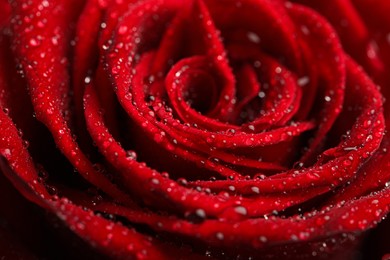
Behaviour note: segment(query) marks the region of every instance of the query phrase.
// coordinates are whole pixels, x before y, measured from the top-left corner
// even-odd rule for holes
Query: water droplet
[[[299,234],[299,238],[302,240],[307,239],[309,237],[309,233],[305,232],[300,232]]]
[[[30,45],[35,47],[40,45],[40,41],[36,39],[32,38],[31,38],[29,42]]]
[[[264,236],[260,236],[259,239],[261,242],[266,243],[268,239]]]
[[[119,73],[120,67],[116,66],[114,66],[111,70],[112,74],[116,75],[117,74]]]
[[[160,181],[156,178],[152,178],[151,181],[151,183],[156,185],[160,184]]]
[[[224,234],[221,232],[217,232],[216,235],[217,239],[222,240],[224,239]]]
[[[254,140],[254,138],[249,138],[245,139],[245,145],[248,145],[249,146],[253,144]]]
[[[121,36],[122,35],[126,33],[128,29],[128,27],[123,25],[119,27],[118,32]]]
[[[152,111],[149,111],[148,114],[152,117],[156,116],[154,115],[156,114]]]
[[[302,77],[297,80],[297,84],[302,87],[308,84],[310,81],[309,77],[305,76],[303,77]]]
[[[183,178],[179,178],[177,181],[180,185],[184,186],[188,185],[188,181],[187,180]]]
[[[363,125],[366,129],[368,127],[372,124],[371,120],[365,120],[363,123]]]
[[[87,85],[88,84],[91,82],[91,78],[87,76],[88,77],[85,77],[84,81]]]
[[[347,159],[343,161],[343,165],[348,166],[352,165],[352,164],[351,160]]]
[[[248,32],[247,35],[248,38],[251,42],[256,43],[260,43],[261,39],[260,38],[256,33],[252,32]]]
[[[3,112],[7,115],[9,115],[9,109],[7,108],[3,108]]]
[[[306,35],[310,34],[310,31],[307,26],[303,25],[302,24],[301,29],[302,33]]]
[[[81,222],[79,222],[76,224],[76,228],[80,230],[84,230],[85,228],[85,224]]]
[[[135,160],[137,159],[137,155],[135,151],[129,150],[127,151],[126,152],[126,158],[129,160]]]
[[[6,158],[7,157],[11,156],[11,150],[7,148],[3,150],[3,154]]]
[[[241,206],[236,206],[238,207],[235,207],[234,211],[239,214],[242,215],[246,215],[247,213],[247,209],[245,207]]]
[[[56,46],[58,45],[58,38],[56,37],[52,37],[51,40],[52,44]]]
[[[196,216],[202,219],[205,219],[206,218],[206,214],[204,210],[202,209],[197,209],[195,212]]]
[[[265,96],[265,92],[261,91],[258,93],[258,97],[260,98],[264,98]]]

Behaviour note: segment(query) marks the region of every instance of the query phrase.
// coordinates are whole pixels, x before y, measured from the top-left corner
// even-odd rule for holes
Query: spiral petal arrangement
[[[56,215],[75,233],[108,256],[123,259],[173,259],[230,258],[291,259],[330,256],[348,247],[361,233],[374,226],[389,213],[390,191],[389,137],[384,134],[390,120],[388,104],[382,101],[389,96],[390,46],[386,26],[390,28],[390,21],[384,10],[390,10],[390,5],[385,1],[375,0],[373,7],[363,0],[340,1],[202,0],[153,0],[21,1],[15,0],[1,8],[0,35],[0,137],[1,170],[25,197]],[[379,13],[384,25],[378,26],[371,17],[374,12]]]

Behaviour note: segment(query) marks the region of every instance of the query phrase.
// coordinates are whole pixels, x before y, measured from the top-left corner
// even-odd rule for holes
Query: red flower
[[[389,96],[390,73],[390,2],[383,0],[282,1],[258,0],[163,0],[13,1],[9,4],[2,0],[0,4],[0,104],[0,137],[1,170],[26,198],[55,215],[72,231],[102,254],[115,258],[166,259],[234,258],[277,259],[353,257],[361,236],[388,214],[390,205],[389,136],[384,133],[390,122],[389,105],[383,100]]]

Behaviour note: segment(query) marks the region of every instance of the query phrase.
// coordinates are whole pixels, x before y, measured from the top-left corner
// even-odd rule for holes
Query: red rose
[[[115,258],[164,259],[237,258],[250,259],[353,258],[364,232],[375,226],[388,214],[390,203],[389,138],[384,129],[390,126],[389,105],[384,100],[389,97],[390,71],[390,2],[383,0],[320,1],[244,0],[169,0],[9,1],[0,3],[0,104],[0,137],[1,170],[24,197],[57,216],[67,227],[103,255]]]

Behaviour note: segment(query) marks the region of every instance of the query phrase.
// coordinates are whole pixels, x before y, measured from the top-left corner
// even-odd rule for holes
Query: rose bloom
[[[390,125],[390,108],[386,98],[390,98],[390,1],[384,0],[197,0],[10,0],[0,0],[0,164],[1,168],[0,231],[0,256],[12,259],[91,259],[312,259],[390,259],[390,224],[385,220],[390,206],[390,136],[385,131]]]

